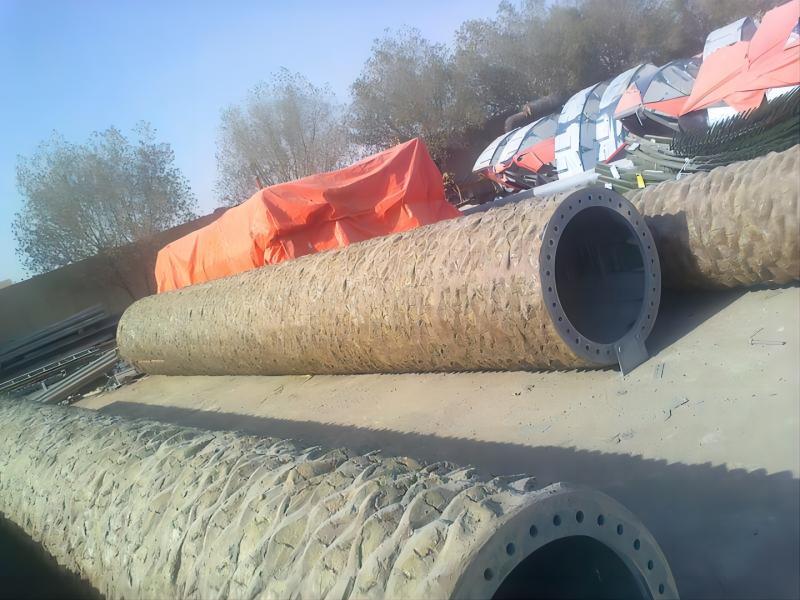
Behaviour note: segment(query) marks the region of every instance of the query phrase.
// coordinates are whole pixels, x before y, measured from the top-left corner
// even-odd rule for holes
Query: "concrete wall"
[[[135,300],[155,292],[154,268],[157,251],[166,244],[214,221],[223,211],[219,211],[160,233],[144,244],[127,247],[118,251],[113,259],[108,256],[98,255],[5,287],[0,286],[0,345],[11,339],[27,335],[49,324],[66,318],[79,311],[96,304],[102,304],[109,313],[120,314]],[[112,260],[119,266],[118,273],[111,267]]]

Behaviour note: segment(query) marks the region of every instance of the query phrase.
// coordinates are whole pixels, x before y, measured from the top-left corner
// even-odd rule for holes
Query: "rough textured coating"
[[[486,582],[484,567],[490,565],[500,580],[532,550],[530,545],[574,534],[576,530],[608,532],[604,542],[624,556],[652,591],[665,585],[667,598],[675,595],[674,581],[657,544],[631,514],[604,495],[589,491],[568,491],[561,483],[535,491],[531,477],[481,481],[468,471],[443,463],[425,466],[406,458],[388,458],[376,453],[358,456],[346,450],[300,449],[288,442],[139,421],[125,421],[74,408],[50,407],[7,401],[0,404],[0,511],[48,550],[60,564],[84,577],[109,598],[444,598],[454,596],[489,597],[500,581]],[[577,506],[586,511],[586,525],[566,519],[562,526],[546,528],[558,508],[575,512]],[[619,520],[642,547],[631,552],[631,540],[616,535],[612,524]],[[609,527],[589,526],[599,509],[609,518]],[[513,538],[521,551],[514,558],[502,550]],[[542,532],[536,540],[527,533],[535,516]]]
[[[116,334],[121,354],[145,372],[167,374],[273,374],[352,373],[573,368],[592,365],[574,354],[559,335],[545,309],[539,275],[540,234],[558,204],[557,200],[523,202],[318,254],[140,300],[125,311]]]
[[[695,174],[677,181],[665,182],[630,195],[630,200],[645,217],[656,242],[662,262],[662,276],[664,286],[707,288],[749,286],[764,284],[784,284],[800,280],[800,222],[798,212],[798,199],[800,195],[800,145],[786,151],[715,169],[707,173]]]

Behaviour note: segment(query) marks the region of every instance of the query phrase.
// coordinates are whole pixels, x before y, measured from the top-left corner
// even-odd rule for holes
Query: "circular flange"
[[[554,541],[577,537],[588,537],[599,542],[619,557],[637,582],[642,598],[670,599],[679,598],[677,586],[666,558],[653,536],[635,516],[623,506],[603,493],[587,488],[558,482],[540,490],[543,498],[524,507],[501,526],[487,543],[479,549],[454,587],[453,598],[492,598],[507,576],[529,556]]]
[[[618,362],[618,355],[629,345],[641,346],[652,330],[660,303],[661,289],[661,272],[659,258],[654,239],[642,216],[630,201],[614,191],[597,187],[588,187],[572,193],[561,202],[542,232],[542,243],[539,260],[539,270],[542,292],[546,308],[559,335],[576,355],[598,366],[608,366]],[[567,315],[558,296],[556,281],[556,253],[560,239],[570,221],[583,211],[594,207],[600,207],[611,210],[620,215],[636,239],[642,258],[644,273],[644,285],[641,308],[635,324],[620,338],[610,343],[603,343],[590,339],[578,331]]]

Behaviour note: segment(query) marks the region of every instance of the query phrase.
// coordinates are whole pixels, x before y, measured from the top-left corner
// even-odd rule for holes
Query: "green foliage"
[[[371,150],[379,150],[415,137],[422,137],[434,157],[440,157],[449,143],[457,137],[467,124],[481,120],[482,115],[457,92],[465,85],[459,79],[460,74],[452,68],[452,55],[445,46],[426,41],[417,30],[405,29],[395,34],[389,34],[374,43],[371,56],[365,64],[360,75],[352,85],[353,101],[351,105],[350,122],[356,142]]]
[[[344,112],[329,89],[317,87],[300,75],[281,70],[270,79],[254,87],[242,105],[229,107],[223,111],[218,142],[217,158],[219,174],[217,189],[222,204],[232,206],[244,201],[261,187],[296,179],[316,173],[328,171],[344,166],[355,154],[344,123]]]
[[[24,205],[15,216],[12,226],[17,245],[17,252],[27,270],[34,273],[44,272],[145,239],[155,233],[193,218],[196,202],[186,179],[174,164],[174,153],[169,145],[155,141],[155,132],[148,123],[141,123],[135,130],[136,140],[132,143],[116,128],[94,133],[85,144],[71,144],[56,134],[40,146],[31,158],[18,157],[17,181]]]
[[[800,142],[800,88],[765,103],[754,109],[734,115],[700,131],[678,132],[671,142],[670,150],[677,156],[694,158],[720,156],[734,160],[746,160],[760,156],[772,151],[783,151]]]

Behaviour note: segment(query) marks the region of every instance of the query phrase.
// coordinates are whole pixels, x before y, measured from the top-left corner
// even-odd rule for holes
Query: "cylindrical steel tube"
[[[355,454],[346,450],[301,449],[289,442],[140,421],[126,421],[79,409],[7,401],[0,404],[0,511],[37,541],[64,567],[82,576],[108,598],[482,598],[514,596],[570,597],[589,586],[601,597],[675,598],[678,592],[665,557],[643,524],[611,498],[592,490],[559,483],[538,489],[531,477],[482,480],[469,470],[442,463],[424,466],[411,459]]]
[[[800,145],[789,150],[691,175],[676,181],[665,182],[629,195],[631,200],[645,217],[655,239],[662,262],[664,286],[676,287],[717,288],[791,283],[800,280],[800,215],[797,208],[800,195]]]
[[[121,354],[145,372],[168,374],[286,374],[541,369],[588,367],[616,363],[619,348],[643,343],[657,313],[660,291],[659,260],[649,231],[631,203],[612,191],[597,188],[581,190],[560,199],[526,201],[317,254],[140,300],[125,311],[116,334]]]

